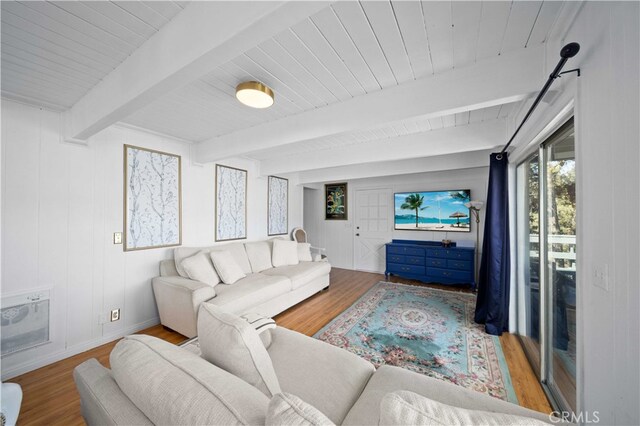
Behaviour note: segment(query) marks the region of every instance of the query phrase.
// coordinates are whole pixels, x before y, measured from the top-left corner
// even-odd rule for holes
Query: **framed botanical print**
[[[215,224],[216,232],[215,240],[218,241],[245,239],[247,235],[247,224],[246,220],[247,212],[247,171],[241,169],[220,165],[216,165],[215,185],[216,187],[216,220]]]
[[[288,234],[288,179],[272,176],[268,176],[268,219],[267,223],[269,236],[280,235]]]
[[[123,247],[125,251],[141,250],[154,248],[176,246],[181,244],[181,157],[177,155],[124,144],[124,234]]]
[[[334,184],[325,184],[325,220],[348,220],[347,209],[347,183],[336,183]]]

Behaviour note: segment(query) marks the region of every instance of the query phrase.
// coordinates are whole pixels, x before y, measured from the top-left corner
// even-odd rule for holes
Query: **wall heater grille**
[[[2,298],[2,306],[0,310],[1,332],[0,344],[2,356],[38,346],[50,341],[50,290],[45,290],[6,298]]]

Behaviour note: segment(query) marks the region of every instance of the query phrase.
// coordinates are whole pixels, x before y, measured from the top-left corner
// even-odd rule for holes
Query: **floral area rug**
[[[400,367],[446,381],[514,403],[518,403],[498,337],[486,334],[482,326],[473,322],[476,299],[475,295],[415,286],[384,282],[379,282],[350,307],[317,333],[313,337],[347,350],[379,366],[384,364]]]

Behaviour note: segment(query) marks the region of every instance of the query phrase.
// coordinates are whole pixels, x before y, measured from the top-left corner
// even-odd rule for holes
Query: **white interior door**
[[[392,229],[392,190],[388,188],[380,188],[376,189],[363,189],[355,191],[356,210],[355,214],[354,259],[354,266],[356,270],[384,273],[385,267],[385,248],[384,244],[391,241]]]

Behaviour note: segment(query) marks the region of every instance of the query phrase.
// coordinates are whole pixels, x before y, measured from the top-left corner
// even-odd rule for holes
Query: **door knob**
[[[360,234],[358,233],[354,234],[357,236],[360,236]]]

